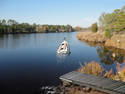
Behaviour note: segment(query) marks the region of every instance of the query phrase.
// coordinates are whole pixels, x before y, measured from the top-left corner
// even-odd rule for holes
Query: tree
[[[111,38],[112,34],[111,35],[111,31],[107,30],[105,32],[105,36],[109,38]]]
[[[105,19],[106,18],[104,18],[106,14],[104,13],[103,12],[99,18],[99,25],[101,29],[101,31],[103,31],[106,24]]]
[[[123,12],[125,12],[125,6],[123,6],[121,10]]]
[[[97,23],[93,23],[95,24],[92,24],[91,29],[92,32],[97,32],[98,28]]]
[[[106,13],[108,14],[104,13],[99,17],[99,25],[102,29],[102,31],[104,31],[108,30],[112,32],[113,31],[117,31],[117,32],[121,31],[125,31],[125,6],[124,6],[120,9],[116,9],[111,13]]]
[[[28,23],[19,23],[14,20],[10,19],[8,20],[2,19],[4,20],[0,20],[0,33],[25,33],[40,32],[46,32],[44,33],[49,32],[64,32],[64,31],[68,32],[73,31],[72,28],[72,26],[68,25],[46,25],[48,24],[44,25],[36,25],[34,22],[32,25]]]
[[[6,25],[6,20],[4,18],[2,21],[2,25]]]

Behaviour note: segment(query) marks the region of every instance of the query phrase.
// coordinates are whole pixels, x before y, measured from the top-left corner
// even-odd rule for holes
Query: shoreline
[[[13,34],[32,34],[36,33],[37,34],[42,33],[40,34],[44,33],[42,34],[53,33],[67,33],[76,32],[78,31],[73,31],[69,32],[22,32],[10,33],[0,33],[0,35],[4,35]]]
[[[112,34],[112,36],[113,37],[109,38],[106,37],[104,32],[99,32],[95,33],[91,32],[78,32],[76,37],[78,37],[76,38],[82,41],[90,42],[104,44],[104,46],[109,47],[115,48],[118,49],[125,50],[125,33],[119,33],[115,34],[117,33]]]

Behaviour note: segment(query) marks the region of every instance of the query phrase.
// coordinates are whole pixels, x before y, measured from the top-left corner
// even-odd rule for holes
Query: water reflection
[[[61,53],[57,53],[56,55],[56,59],[57,63],[61,63],[65,61],[68,57],[69,55],[70,57],[70,53],[65,54]]]
[[[102,44],[90,42],[86,42],[84,41],[85,44],[89,44],[88,45],[93,47],[96,48],[97,53],[101,63],[100,67],[101,65],[104,69],[103,72],[103,76],[108,77],[106,78],[111,78],[111,79],[123,81],[125,82],[125,51],[120,49],[110,48],[112,47],[106,47]],[[81,72],[84,71],[86,72],[86,69],[88,73],[92,73],[92,71],[90,71],[94,69],[92,69],[91,69],[92,67],[92,65],[95,69],[95,65],[96,65],[97,68],[97,65],[92,62],[87,63],[89,64],[85,64],[84,68],[78,70]],[[99,71],[99,69],[98,67],[96,71]],[[93,74],[95,74],[94,71]],[[88,68],[89,67],[90,65],[90,68]],[[89,71],[88,69],[89,69],[90,69]]]
[[[97,51],[98,55],[99,56],[102,63],[108,64],[112,64],[116,61],[120,63],[122,63],[124,59],[124,55],[120,53],[118,53],[108,49],[109,48],[103,47],[97,47]]]
[[[20,34],[22,35],[18,34],[8,34],[6,35],[0,35],[0,48],[19,48],[20,46],[20,42],[24,41],[22,42],[25,43],[24,39],[29,40],[30,43],[29,36],[28,39],[26,34]]]
[[[125,58],[125,51],[123,50],[113,48],[105,47],[104,44],[89,42],[82,41],[85,42],[83,43],[90,45],[88,46],[96,47],[97,53],[100,59],[100,62],[106,64],[107,65],[111,65],[115,63],[113,62],[116,62],[123,63],[123,62]]]

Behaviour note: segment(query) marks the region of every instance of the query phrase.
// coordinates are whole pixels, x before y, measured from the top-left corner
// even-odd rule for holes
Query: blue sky
[[[13,19],[21,23],[22,22],[27,22],[31,24],[33,23],[42,24],[69,24],[73,26],[78,26],[87,27],[91,25],[93,23],[98,21],[98,19],[102,12],[111,12],[115,9],[120,8],[124,5],[125,5],[125,0],[0,0],[0,19]]]

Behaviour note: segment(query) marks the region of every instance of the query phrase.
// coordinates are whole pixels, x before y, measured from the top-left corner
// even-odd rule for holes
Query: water
[[[121,63],[125,55],[117,53],[117,58],[113,59],[112,58],[111,56],[113,52],[105,49],[104,47],[96,46],[98,47],[93,47],[86,44],[76,39],[76,32],[72,32],[74,33],[59,33],[29,34],[17,34],[11,35],[13,34],[5,35],[1,35],[0,38],[0,85],[1,91],[0,89],[0,94],[6,94],[10,93],[15,94],[39,94],[40,86],[52,85],[56,85],[60,84],[59,76],[65,73],[75,70],[77,70],[80,66],[79,62],[85,63],[83,62],[85,61],[89,62],[93,60],[101,63],[105,68],[109,69],[112,67],[115,71],[115,65],[117,64],[113,63],[118,59]],[[56,51],[59,45],[62,41],[65,36],[66,38],[70,45],[71,53],[69,56],[64,57],[60,57],[56,55]]]

